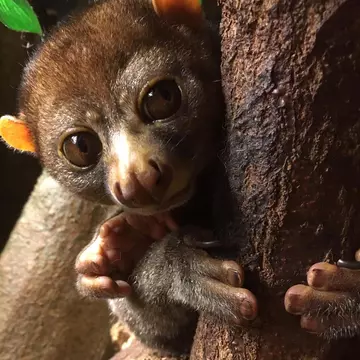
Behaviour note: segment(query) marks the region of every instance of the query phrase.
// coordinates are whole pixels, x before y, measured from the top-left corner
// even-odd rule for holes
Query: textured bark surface
[[[227,104],[229,162],[228,167],[229,181],[233,196],[233,217],[226,235],[241,245],[239,260],[247,269],[247,286],[257,295],[260,305],[260,322],[250,330],[230,330],[203,318],[199,325],[191,359],[278,359],[345,359],[358,358],[360,341],[356,339],[328,344],[300,329],[299,319],[286,313],[283,304],[284,295],[289,286],[306,281],[306,271],[311,264],[324,260],[336,261],[340,256],[351,260],[359,245],[360,231],[360,154],[359,150],[360,130],[359,114],[360,110],[360,2],[356,0],[222,0],[222,46],[223,54],[222,71],[224,91]]]
[[[103,216],[102,209],[78,199],[61,188],[56,182],[46,175],[42,174],[0,258],[0,359],[5,360],[23,359],[30,360],[36,359],[47,360],[99,360],[104,352],[109,339],[109,324],[108,311],[105,302],[97,301],[88,301],[80,297],[75,288],[74,261],[79,252],[88,242],[93,230],[99,223]]]
[[[109,360],[188,360],[188,356],[179,357],[163,356],[146,347],[135,338],[132,344],[127,348],[122,350]]]
[[[176,357],[169,356],[165,356],[150,348],[140,342],[130,330],[127,325],[122,323],[120,321],[114,324],[111,329],[111,337],[116,349],[119,349],[119,352],[113,356],[110,360],[187,360],[190,358],[188,356]],[[102,360],[109,360],[109,357],[105,358]]]

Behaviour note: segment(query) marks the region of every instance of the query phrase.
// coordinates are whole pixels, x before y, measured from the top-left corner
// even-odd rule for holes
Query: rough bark
[[[102,360],[169,360],[187,360],[190,358],[186,355],[178,357],[169,356],[165,356],[157,351],[148,347],[140,342],[130,330],[127,325],[119,322],[112,326],[111,331],[111,337],[114,344],[117,349],[120,349],[118,353],[114,355],[111,359],[108,357]]]
[[[146,347],[138,340],[134,338],[134,340],[130,347],[122,350],[117,354],[109,360],[188,360],[188,356],[170,357],[172,356],[162,356],[161,354],[157,353],[153,350]]]
[[[222,65],[223,86],[227,104],[228,154],[228,172],[233,201],[230,205],[233,212],[226,235],[241,245],[239,260],[247,269],[247,286],[257,295],[260,305],[260,321],[251,329],[230,329],[205,319],[200,322],[191,359],[278,359],[343,359],[358,358],[360,340],[356,339],[328,344],[300,329],[299,319],[286,313],[283,304],[284,293],[290,286],[306,281],[306,271],[311,264],[324,260],[336,261],[339,257],[352,258],[355,249],[359,247],[360,227],[360,153],[358,149],[360,134],[359,112],[360,108],[360,2],[356,0],[222,0],[222,23],[221,27],[223,58]]]
[[[88,242],[94,228],[101,220],[103,216],[101,207],[80,200],[67,192],[44,173],[40,178],[0,258],[0,356],[1,360],[26,359],[57,360],[101,359],[109,339],[109,323],[107,305],[100,301],[89,301],[81,298],[75,288],[74,262],[78,253]]]

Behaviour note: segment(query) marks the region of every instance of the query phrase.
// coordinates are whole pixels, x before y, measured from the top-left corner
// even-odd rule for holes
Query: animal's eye
[[[142,114],[144,115],[147,121],[152,122],[157,120],[166,119],[170,117],[176,113],[181,106],[182,98],[181,91],[178,85],[174,80],[167,80],[161,80],[152,85],[142,96],[140,106]]]
[[[100,140],[97,135],[91,132],[87,131],[80,131],[82,132],[73,133],[67,136],[64,140],[61,149],[64,155],[69,162],[75,166],[83,168],[88,167],[97,163],[101,154],[102,150],[102,145]]]

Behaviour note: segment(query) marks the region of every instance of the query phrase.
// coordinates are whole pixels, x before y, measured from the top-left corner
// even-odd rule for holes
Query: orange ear
[[[7,144],[11,147],[18,150],[27,152],[36,153],[35,144],[30,131],[25,122],[12,116],[6,115],[0,118],[0,135]]]
[[[155,12],[161,17],[180,23],[185,23],[191,25],[195,25],[201,21],[203,17],[202,8],[202,0],[152,0],[152,2]]]

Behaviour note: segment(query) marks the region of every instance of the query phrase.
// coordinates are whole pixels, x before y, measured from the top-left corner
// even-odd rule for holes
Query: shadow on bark
[[[360,343],[358,339],[328,343],[301,330],[298,318],[285,313],[283,302],[285,292],[292,285],[305,282],[307,269],[314,263],[324,260],[335,261],[342,257],[352,260],[360,235],[360,195],[358,189],[360,181],[359,123],[360,103],[358,98],[360,91],[360,4],[357,0],[341,1],[329,0],[320,2],[306,1],[289,1],[222,0],[222,26],[221,27],[223,58],[222,66],[223,86],[227,104],[228,156],[227,165],[231,190],[233,194],[233,217],[229,222],[225,240],[234,241],[240,246],[239,261],[247,267],[246,284],[260,299],[260,320],[252,329],[235,331],[215,324],[203,318],[199,326],[192,355],[193,359],[347,359],[358,355]]]

